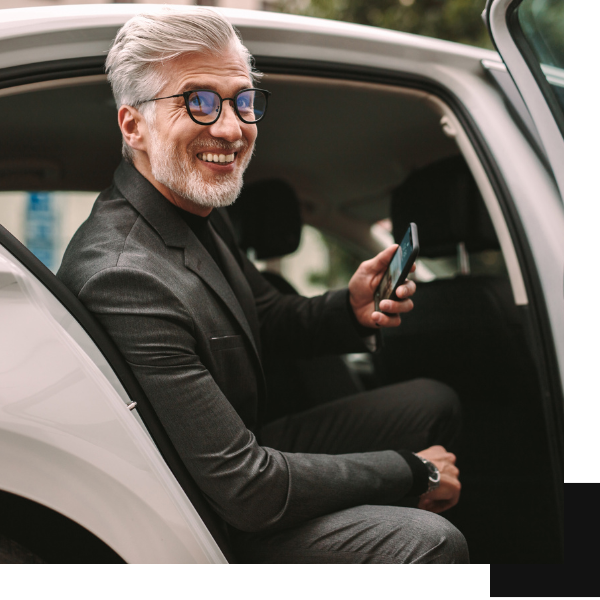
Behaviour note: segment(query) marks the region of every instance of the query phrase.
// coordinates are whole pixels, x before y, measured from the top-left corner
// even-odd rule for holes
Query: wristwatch
[[[425,494],[434,490],[439,487],[441,478],[440,473],[437,467],[430,461],[424,458],[417,454],[414,455],[424,463],[428,470],[428,488]]]

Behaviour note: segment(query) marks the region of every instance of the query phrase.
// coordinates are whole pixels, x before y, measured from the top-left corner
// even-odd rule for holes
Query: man
[[[121,29],[109,53],[106,64],[117,104],[125,159],[116,171],[113,186],[100,195],[90,216],[71,241],[58,275],[96,316],[120,347],[189,471],[226,524],[238,559],[254,562],[469,562],[465,539],[450,523],[435,514],[456,504],[460,489],[454,455],[439,444],[451,444],[457,429],[457,403],[452,391],[436,382],[421,381],[348,398],[264,425],[259,418],[266,390],[260,363],[263,353],[291,353],[298,356],[364,351],[376,328],[398,326],[401,313],[411,310],[415,284],[409,281],[398,290],[399,301],[382,301],[382,313],[373,311],[373,293],[397,245],[361,265],[345,290],[310,299],[278,294],[232,244],[225,216],[214,209],[232,204],[242,187],[242,175],[252,155],[259,121],[266,109],[267,94],[253,88],[251,58],[229,23],[212,10],[195,8],[135,16]],[[419,503],[420,509],[399,507],[399,502]]]

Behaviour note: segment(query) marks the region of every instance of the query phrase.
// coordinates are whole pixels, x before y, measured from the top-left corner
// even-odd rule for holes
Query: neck
[[[164,185],[157,181],[153,175],[149,159],[147,153],[137,150],[134,155],[133,160],[133,164],[140,174],[144,176],[167,200],[176,206],[186,211],[199,216],[206,217],[211,213],[213,207],[201,207],[189,200],[180,196]]]

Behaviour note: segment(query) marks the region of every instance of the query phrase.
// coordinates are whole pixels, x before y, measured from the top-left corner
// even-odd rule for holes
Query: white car
[[[271,383],[276,392],[297,380],[299,403],[276,410],[301,409],[340,393],[418,377],[430,377],[449,383],[460,393],[465,416],[462,450],[457,455],[463,486],[461,503],[446,514],[467,536],[473,563],[560,562],[562,556],[563,410],[563,212],[562,55],[537,2],[489,0],[484,14],[499,53],[414,35],[337,22],[252,11],[221,10],[238,29],[264,75],[260,85],[272,92],[268,116],[260,124],[256,155],[246,175],[247,187],[231,212],[243,248],[279,272],[271,277],[290,292],[302,285],[298,273],[338,265],[335,284],[343,283],[343,267],[382,250],[412,220],[419,226],[421,247],[415,308],[396,331],[385,332],[383,352],[374,356],[348,356],[334,364],[289,362],[282,368],[287,377]],[[185,469],[123,358],[95,320],[54,275],[68,237],[85,218],[94,195],[109,185],[121,154],[115,107],[103,68],[106,52],[119,27],[136,12],[159,10],[157,5],[108,4],[0,10],[0,354],[0,561],[171,563],[234,561],[224,528]],[[266,186],[276,191],[282,180],[290,192],[281,205],[259,206],[251,190]],[[311,263],[310,243],[328,257],[325,263]],[[57,213],[48,209],[51,197],[62,207]],[[288,256],[297,245],[303,227],[301,252]],[[311,282],[329,277],[313,272]]]

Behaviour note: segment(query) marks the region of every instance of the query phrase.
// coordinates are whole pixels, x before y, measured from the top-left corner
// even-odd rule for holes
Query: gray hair
[[[242,42],[239,33],[223,16],[213,9],[202,7],[163,6],[157,13],[139,14],[129,19],[119,31],[108,53],[106,61],[106,69],[117,107],[124,105],[136,107],[152,124],[154,120],[155,102],[139,103],[157,96],[167,83],[167,71],[159,68],[164,63],[186,53],[202,53],[217,54],[228,49],[232,46],[236,47],[247,64],[250,77],[256,80],[261,74],[254,69],[252,56]],[[132,150],[123,139],[123,157],[132,160]]]

